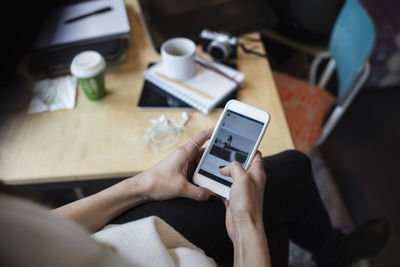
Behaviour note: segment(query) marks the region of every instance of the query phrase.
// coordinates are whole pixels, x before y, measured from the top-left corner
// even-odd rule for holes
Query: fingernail
[[[219,169],[226,167],[223,165],[218,167],[220,168]]]

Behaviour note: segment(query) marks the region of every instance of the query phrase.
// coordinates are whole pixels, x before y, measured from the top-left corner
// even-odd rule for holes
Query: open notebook
[[[196,67],[196,72],[193,77],[183,81],[176,81],[168,77],[162,73],[162,63],[160,62],[155,64],[144,72],[144,78],[154,84],[161,89],[172,95],[191,106],[206,114],[215,107],[237,88],[237,84],[231,80],[223,76],[212,70],[197,64]],[[238,82],[243,82],[245,78],[243,74],[231,68],[224,66],[225,70],[235,74],[239,78]]]

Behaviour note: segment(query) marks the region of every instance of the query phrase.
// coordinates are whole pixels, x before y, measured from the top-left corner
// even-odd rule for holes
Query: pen
[[[223,72],[216,68],[210,65],[204,63],[196,59],[196,63],[217,73],[232,81],[238,86],[242,88],[244,87],[244,83],[243,82],[239,82]]]
[[[82,15],[73,18],[67,19],[69,20],[64,21],[64,24],[68,24],[85,18],[90,16],[103,13],[108,12],[112,10],[112,7],[108,6],[110,7],[107,7],[101,8],[92,12]]]

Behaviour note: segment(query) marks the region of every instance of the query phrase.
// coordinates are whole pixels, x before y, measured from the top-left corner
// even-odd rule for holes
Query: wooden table
[[[148,63],[160,60],[160,56],[153,48],[141,18],[138,3],[134,0],[126,1],[128,14],[131,24],[131,34],[126,62],[117,66],[112,66],[107,69],[106,77],[107,96],[100,101],[89,101],[79,88],[75,109],[29,115],[26,110],[15,113],[0,112],[0,177],[7,184],[30,184],[88,180],[93,179],[128,177],[148,168],[167,155],[168,151],[158,151],[144,145],[143,137],[149,125],[148,119],[157,118],[163,114],[181,121],[181,111],[139,111],[136,107],[143,83],[143,73]],[[270,67],[267,60],[250,54],[244,54],[240,48],[238,55],[238,69],[246,74],[246,86],[239,91],[238,99],[267,111],[271,114],[271,122],[259,149],[265,155],[270,155],[293,147],[288,127],[271,73]],[[189,111],[190,119],[180,137],[177,145],[183,144],[200,130],[214,126],[221,112],[214,112],[208,115],[193,110]],[[260,51],[264,52],[261,43]]]

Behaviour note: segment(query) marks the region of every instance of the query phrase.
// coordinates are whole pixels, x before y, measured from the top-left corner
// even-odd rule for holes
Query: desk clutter
[[[0,110],[0,115],[2,122],[0,143],[2,147],[0,175],[4,182],[17,185],[72,182],[102,179],[106,177],[111,178],[127,177],[140,172],[159,161],[166,155],[167,151],[153,151],[152,146],[143,146],[143,136],[149,125],[149,119],[156,119],[163,114],[176,120],[178,124],[182,122],[181,111],[172,110],[143,111],[136,109],[141,88],[146,82],[142,75],[150,62],[158,61],[159,55],[148,40],[149,36],[142,21],[142,12],[137,0],[124,0],[130,19],[130,25],[134,26],[129,43],[129,54],[122,66],[106,70],[106,92],[110,94],[97,102],[87,99],[80,87],[75,109],[28,115],[24,104],[17,109]],[[239,92],[238,99],[260,108],[270,110],[274,117],[274,123],[269,129],[269,141],[264,139],[260,147],[264,155],[270,155],[280,151],[293,148],[291,138],[280,102],[271,74],[267,59],[252,56],[250,61],[240,48],[236,62],[248,81],[244,90],[233,90],[232,93]],[[218,111],[206,116],[197,111],[190,111],[191,118],[179,138],[178,145],[185,138],[195,135],[198,131],[217,123]],[[17,2],[20,7],[15,14],[14,19],[21,18],[18,12],[30,13]],[[184,3],[202,4],[206,1],[180,1]],[[23,87],[27,89],[33,79],[27,79]],[[11,91],[19,98],[26,96],[15,90]],[[6,94],[3,100],[10,104],[10,94]],[[84,19],[98,18],[109,13],[104,13]],[[253,33],[249,37],[258,39],[260,34]],[[202,20],[207,20],[209,13],[201,16]],[[165,6],[171,1],[158,1]],[[42,8],[42,4],[38,5],[30,4],[38,9]],[[197,50],[200,55],[204,55],[197,45]],[[21,81],[25,75],[20,75],[17,80]],[[250,82],[249,74],[256,83]],[[220,19],[225,21],[226,17],[220,16]],[[260,45],[261,53],[265,49]],[[5,56],[3,62],[9,62]],[[159,88],[159,92],[167,93]],[[25,163],[21,169],[21,162]],[[105,3],[101,0],[96,2]]]
[[[186,112],[182,112],[182,121],[179,123],[172,118],[162,115],[158,119],[149,119],[150,126],[147,130],[144,136],[144,141],[145,145],[150,145],[153,149],[158,150],[164,150],[169,149],[176,145],[179,139],[180,134],[184,129],[185,124],[189,121],[189,114]]]
[[[67,109],[74,109],[76,101],[76,97],[77,79],[69,75],[51,79],[44,79],[39,81],[34,84],[33,93],[33,97],[31,100],[28,110],[28,114],[38,113],[46,111],[51,111]]]
[[[95,51],[84,51],[75,56],[71,64],[71,74],[74,76],[68,75],[55,78],[44,79],[36,82],[33,89],[33,96],[28,109],[28,114],[66,109],[72,109],[75,107],[77,88],[78,81],[82,90],[88,99],[95,101],[103,98],[106,94],[105,90],[104,73],[106,65],[105,61],[101,54]]]
[[[49,13],[45,19],[42,27],[36,40],[33,44],[29,53],[28,62],[28,68],[29,72],[35,75],[49,74],[56,75],[68,72],[70,64],[74,56],[79,53],[86,50],[95,50],[101,53],[105,57],[106,61],[117,61],[122,60],[126,46],[126,41],[129,37],[130,27],[124,0],[108,0],[96,1],[90,0],[88,1],[74,2],[71,4],[62,6]]]
[[[244,74],[228,66],[218,63],[196,56],[195,59],[196,61],[195,74],[190,78],[180,81],[171,78],[164,74],[163,65],[162,61],[155,64],[149,68],[144,72],[145,82],[151,84],[147,86],[154,86],[164,91],[190,106],[206,114],[223,102],[235,97],[235,92],[239,85],[242,85],[245,79]]]

